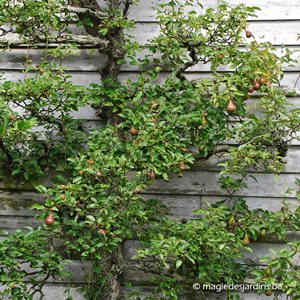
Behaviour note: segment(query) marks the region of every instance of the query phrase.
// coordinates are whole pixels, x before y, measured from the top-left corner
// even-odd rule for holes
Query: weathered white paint
[[[231,6],[235,6],[242,3],[246,5],[251,7],[255,6],[260,7],[261,10],[256,11],[257,18],[250,17],[247,19],[256,21],[259,20],[266,20],[299,19],[300,8],[298,0],[287,0],[285,1],[279,0],[261,1],[259,0],[231,0],[227,1]],[[142,0],[134,6],[130,14],[129,13],[129,18],[137,20],[140,22],[151,21],[155,21],[157,16],[155,11],[152,7],[162,3],[166,3],[170,1],[166,0],[160,0],[152,1]],[[209,8],[214,7],[220,2],[216,0],[206,1],[199,1],[203,5],[203,9],[195,5],[192,9],[196,11],[203,14],[204,11]],[[181,0],[180,3],[185,3]]]
[[[177,174],[170,174],[170,181],[159,179],[143,192],[145,193],[169,194],[176,195],[180,194],[185,195],[206,195],[219,196],[228,195],[226,191],[221,189],[220,184],[216,182],[220,176],[217,172],[205,171],[193,172],[185,171],[182,178],[178,178]],[[291,188],[298,189],[298,187],[295,183],[295,174],[280,174],[278,181],[275,181],[271,174],[253,173],[257,180],[257,182],[253,179],[249,177],[246,183],[249,189],[244,189],[235,193],[236,196],[247,196],[270,197],[282,197],[287,188]],[[295,192],[290,195],[286,197],[294,197]]]
[[[264,42],[268,41],[275,45],[279,45],[283,44],[288,45],[299,45],[300,41],[297,41],[297,36],[299,32],[298,27],[298,21],[278,21],[280,20],[270,22],[266,21],[256,22],[249,24],[248,30],[250,30],[259,42]],[[131,29],[130,34],[136,37],[140,44],[146,44],[148,40],[158,35],[159,33],[159,28],[158,24],[154,23],[140,23],[136,25],[136,29]],[[254,39],[252,38],[246,40],[249,42]]]

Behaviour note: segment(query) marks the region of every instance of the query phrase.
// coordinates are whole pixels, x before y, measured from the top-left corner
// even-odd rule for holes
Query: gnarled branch
[[[34,35],[31,39],[25,38],[16,38],[0,37],[0,45],[5,46],[13,47],[30,43],[30,44],[45,43],[54,43],[61,44],[74,43],[78,45],[90,45],[95,47],[99,47],[104,49],[108,46],[109,42],[105,39],[100,39],[102,38],[95,37],[88,35],[87,36],[81,35],[69,35],[57,37],[55,36],[50,36],[46,38],[44,35]]]

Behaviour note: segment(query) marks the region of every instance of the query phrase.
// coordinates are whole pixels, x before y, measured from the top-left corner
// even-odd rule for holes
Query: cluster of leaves
[[[3,81],[0,87],[1,92],[0,101],[4,108],[1,113],[3,122],[0,127],[1,137],[1,177],[6,168],[12,169],[12,176],[21,173],[27,180],[44,176],[44,172],[51,167],[57,168],[60,164],[62,170],[66,165],[66,158],[80,151],[86,143],[83,120],[73,118],[72,114],[82,107],[88,105],[92,98],[98,96],[91,91],[88,95],[85,86],[74,85],[71,80],[72,76],[67,74],[60,65],[67,56],[77,54],[75,44],[53,50],[48,50],[45,54],[44,61],[34,68],[28,59],[24,82]],[[48,56],[59,57],[59,67],[53,58],[50,64],[46,60]],[[25,77],[32,69],[39,72],[33,77]]]
[[[36,294],[41,297],[45,296],[42,289],[49,279],[56,280],[61,280],[65,277],[71,278],[71,274],[63,271],[67,264],[72,262],[70,260],[62,258],[55,249],[58,235],[54,231],[50,231],[41,227],[37,230],[33,230],[30,226],[23,229],[18,229],[12,236],[7,232],[0,232],[5,236],[4,240],[0,242],[0,260],[1,258],[0,268],[1,284],[8,287],[1,292],[1,296],[9,295],[9,299],[31,299]],[[30,287],[26,282],[30,277]]]

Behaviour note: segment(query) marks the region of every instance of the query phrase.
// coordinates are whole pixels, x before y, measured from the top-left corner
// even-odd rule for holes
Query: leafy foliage
[[[1,43],[8,47],[13,44],[4,36],[14,32],[19,37],[13,41],[14,45],[27,45],[28,53],[25,59],[24,79],[17,81],[3,80],[0,86],[0,150],[2,177],[7,170],[28,180],[45,176],[51,167],[59,172],[51,187],[39,185],[35,189],[46,197],[45,204],[36,203],[31,207],[41,211],[38,217],[43,221],[51,212],[55,221],[53,226],[42,225],[36,230],[18,231],[1,242],[1,263],[0,268],[2,285],[11,286],[1,294],[10,294],[12,299],[31,299],[36,292],[42,293],[42,288],[49,277],[63,277],[59,247],[63,247],[69,258],[78,254],[82,260],[93,260],[94,270],[88,285],[80,289],[87,299],[116,299],[120,296],[118,277],[125,269],[140,270],[154,274],[152,280],[158,285],[154,290],[162,293],[161,299],[178,299],[180,290],[191,287],[196,281],[205,284],[218,282],[230,284],[247,280],[247,274],[252,270],[259,281],[264,281],[263,272],[256,266],[245,266],[238,261],[242,256],[238,249],[251,251],[248,236],[252,241],[267,233],[276,233],[281,239],[287,230],[299,230],[299,208],[292,212],[284,199],[282,212],[274,213],[261,210],[250,210],[243,198],[234,196],[236,192],[247,186],[248,172],[253,167],[278,176],[283,167],[289,140],[298,139],[297,131],[300,125],[299,108],[292,108],[284,92],[276,87],[284,76],[281,68],[284,63],[293,63],[290,50],[283,49],[280,58],[270,43],[259,44],[253,37],[249,43],[245,42],[246,18],[255,16],[256,7],[241,5],[231,7],[225,3],[204,12],[200,3],[172,1],[157,6],[159,34],[141,45],[128,33],[136,24],[127,18],[133,2],[128,0],[122,3],[107,1],[106,7],[98,9],[93,1],[75,1],[77,5],[66,5],[65,1],[14,1],[2,0],[0,4]],[[228,160],[218,166],[223,167],[218,183],[228,194],[225,200],[212,205],[203,202],[203,208],[194,212],[195,220],[175,220],[163,215],[165,208],[155,199],[146,201],[140,193],[158,178],[167,179],[171,171],[183,176],[186,169],[197,160],[204,160],[215,154],[225,152],[229,155]],[[78,47],[88,44],[108,56],[100,69],[101,83],[91,82],[89,86],[75,85],[72,77],[65,64],[69,56],[78,54]],[[290,270],[291,257],[298,252],[298,243],[289,243],[292,250],[279,250],[280,258],[273,258],[268,264],[283,276],[283,283],[288,295],[294,295],[294,284],[297,269]],[[96,113],[107,121],[105,128],[97,129],[87,126],[87,120],[74,119],[73,113],[85,106],[94,107]],[[123,242],[136,236],[143,248],[137,251],[137,260],[127,261],[122,254]],[[123,82],[118,81],[119,69],[126,63],[141,66],[138,75]],[[42,62],[34,67],[29,57],[30,51],[39,43],[45,43]],[[194,78],[191,69],[211,71],[211,77]],[[75,35],[76,27],[85,26],[88,36]],[[18,271],[18,263],[29,264],[30,271]],[[33,286],[29,290],[24,283],[26,276],[30,276]],[[139,296],[139,292],[133,290],[127,297]],[[255,87],[259,94],[248,100]],[[266,283],[274,283],[275,278],[268,276]],[[14,250],[10,254],[4,253],[8,247]],[[230,100],[236,108],[228,109]],[[225,145],[234,141],[236,146]]]

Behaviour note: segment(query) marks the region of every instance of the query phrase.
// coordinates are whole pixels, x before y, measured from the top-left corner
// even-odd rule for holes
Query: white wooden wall
[[[201,200],[211,203],[224,199],[226,195],[217,183],[218,173],[221,169],[216,165],[225,159],[213,157],[207,161],[198,165],[189,171],[185,171],[182,179],[172,174],[169,181],[159,180],[150,187],[144,194],[145,198],[157,198],[168,206],[171,214],[177,217],[195,218],[191,211],[201,208]],[[242,2],[250,6],[261,6],[257,19],[249,19],[249,29],[257,38],[261,37],[261,41],[271,41],[280,52],[281,43],[287,46],[292,50],[300,49],[300,41],[297,41],[297,35],[300,31],[300,0],[272,0],[268,1],[248,0],[229,0],[229,5],[236,5]],[[282,196],[285,189],[291,187],[296,187],[294,183],[296,177],[300,177],[300,148],[299,143],[293,143],[287,155],[288,162],[277,182],[275,182],[272,175],[253,170],[253,173],[258,180],[258,184],[252,179],[247,183],[250,189],[239,192],[251,208],[262,208],[277,212],[281,207]],[[35,201],[43,201],[43,197],[35,193],[31,184],[24,183],[22,179],[12,182],[8,179],[0,182],[0,230],[6,230],[12,233],[14,229],[29,225],[35,227],[41,222],[33,218],[36,212],[28,210]],[[89,55],[89,49],[79,49],[80,59],[76,56],[67,59],[67,64],[76,84],[88,85],[93,82],[99,82],[100,77],[97,70],[103,61],[104,56],[96,52]],[[141,44],[158,33],[155,11],[150,8],[157,4],[167,2],[167,0],[142,0],[132,11],[129,17],[137,19],[137,27],[132,33]],[[6,80],[18,80],[23,78],[23,65],[27,51],[26,47],[20,47],[4,54],[4,58],[0,62],[0,72],[4,71]],[[269,248],[278,249],[283,246],[280,242],[266,238],[252,244],[254,254],[245,253],[245,264],[251,259],[257,263],[262,256],[270,256]],[[123,281],[127,281],[145,293],[152,290],[142,289],[142,285],[150,285],[149,276],[137,272],[125,271],[122,277]],[[190,291],[185,291],[181,298],[186,300],[201,299],[226,299],[225,293],[212,294],[199,291],[191,294]],[[77,284],[85,283],[84,274],[88,274],[88,266],[79,261],[75,261],[71,266],[74,276],[73,282]],[[46,287],[47,291],[45,299],[50,300],[67,298],[62,294],[66,286],[53,282]],[[284,66],[285,77],[281,84],[293,88],[299,73],[299,63],[294,67]],[[89,124],[102,124],[95,116],[93,109],[88,108],[83,108],[74,117],[87,119]],[[189,71],[188,78],[209,76],[209,65],[200,67],[196,67]],[[120,80],[126,80],[127,76],[135,77],[138,67],[127,64],[122,67]],[[127,259],[134,255],[134,249],[139,247],[136,240],[127,241],[124,253]],[[264,295],[258,296],[253,292],[246,292],[240,295],[242,299],[269,299]],[[40,62],[41,55],[38,49],[29,51],[34,65]],[[215,6],[220,2],[216,0],[202,0],[205,9]],[[288,201],[294,205],[299,205],[299,201],[293,195],[288,195]],[[80,300],[84,298],[73,290],[74,298]],[[299,105],[300,98],[293,98],[294,105]],[[128,289],[123,285],[124,300]],[[44,180],[43,184],[50,184],[49,180]],[[300,88],[300,80],[296,88]],[[83,31],[80,27],[77,32]],[[293,56],[297,59],[298,53]],[[291,239],[296,236],[291,234]]]

